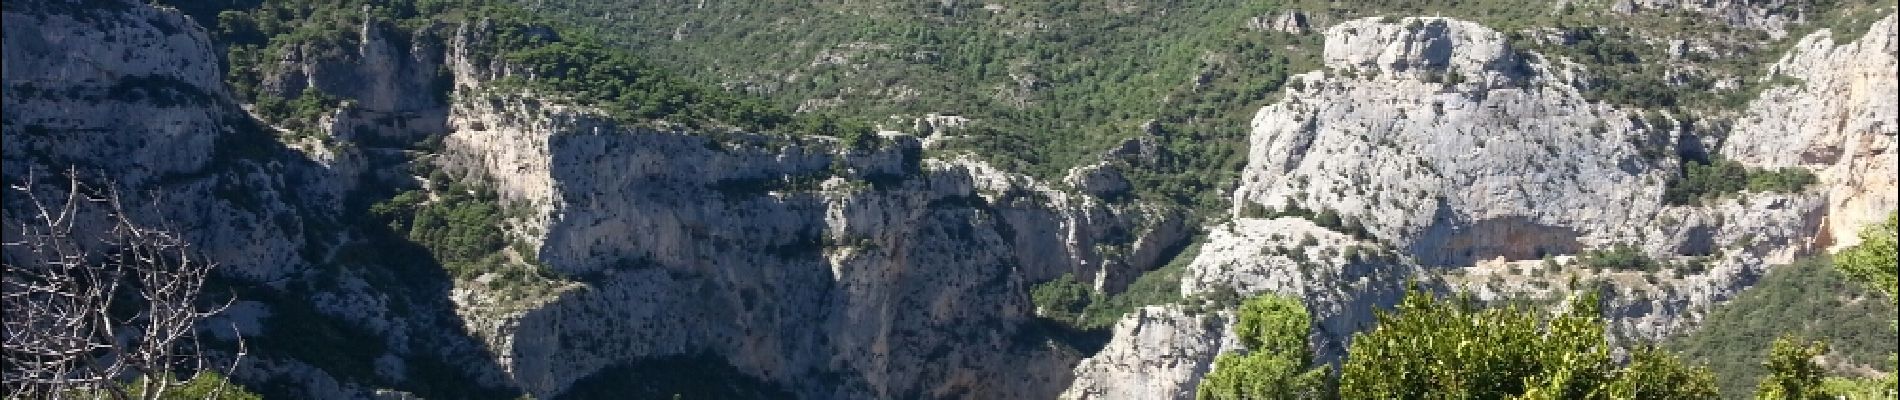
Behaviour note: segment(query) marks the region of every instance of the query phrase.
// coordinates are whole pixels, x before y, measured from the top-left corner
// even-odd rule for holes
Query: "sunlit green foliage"
[[[444,35],[464,25],[487,31],[476,33],[482,40],[469,43],[468,53],[477,63],[504,62],[512,75],[486,85],[490,88],[522,87],[596,108],[623,124],[642,124],[657,121],[701,128],[732,128],[746,131],[841,137],[854,146],[865,147],[875,138],[871,125],[849,117],[796,115],[749,94],[729,92],[685,79],[583,30],[531,14],[502,2],[486,0],[410,0],[368,3],[358,0],[319,4],[290,0],[266,0],[252,8],[219,11],[216,15],[220,43],[228,48],[229,79],[239,99],[256,105],[259,116],[293,130],[309,129],[318,115],[339,107],[341,99],[307,88],[275,89],[293,91],[281,93],[258,86],[259,79],[281,73],[279,61],[292,52],[311,62],[337,62],[361,40],[357,31],[365,24],[395,26],[412,40],[450,41]],[[434,95],[445,99],[451,88],[444,84]],[[449,80],[445,69],[436,79]]]
[[[489,190],[458,185],[451,185],[445,190],[434,192],[435,198],[429,199],[429,192],[415,191],[404,192],[389,200],[372,205],[371,212],[386,220],[394,231],[405,233],[408,238],[430,250],[442,266],[459,276],[467,276],[480,272],[479,266],[498,264],[507,240],[502,225],[506,215],[496,196]]]
[[[1092,289],[1088,286],[1076,281],[1072,274],[1065,274],[1049,282],[1034,286],[1031,291],[1032,302],[1037,306],[1039,314],[1044,317],[1073,324],[1081,321],[1083,312],[1089,304],[1093,295]]]
[[[1756,398],[1766,400],[1829,400],[1835,398],[1824,390],[1823,381],[1827,372],[1814,359],[1828,352],[1828,346],[1822,342],[1811,342],[1803,344],[1793,337],[1785,336],[1775,340],[1765,362],[1768,374],[1763,377],[1756,392]]]
[[[1896,292],[1900,287],[1900,281],[1896,280],[1897,269],[1900,269],[1900,256],[1895,242],[1900,241],[1900,232],[1895,227],[1900,224],[1900,214],[1891,213],[1885,222],[1868,227],[1861,234],[1862,243],[1844,250],[1836,255],[1835,266],[1852,279],[1880,292],[1887,294],[1890,300],[1900,299]]]
[[[1517,48],[1569,59],[1589,69],[1583,95],[1597,101],[1648,108],[1693,110],[1738,107],[1771,82],[1743,78],[1738,89],[1719,89],[1722,76],[1755,77],[1803,32],[1825,26],[1860,32],[1889,5],[1869,0],[1822,1],[1778,11],[1816,17],[1813,23],[1790,26],[1793,35],[1780,39],[1688,12],[1652,10],[1631,14],[1610,11],[1608,2],[1526,3],[1514,0],[1405,1],[1389,0],[1295,0],[1116,2],[1068,0],[1025,2],[920,2],[862,1],[817,4],[779,0],[728,2],[515,0],[554,18],[571,21],[699,81],[766,96],[781,106],[823,110],[875,120],[890,116],[945,112],[971,117],[979,124],[940,144],[943,151],[968,151],[1002,167],[1050,178],[1132,140],[1150,145],[1137,156],[1120,158],[1141,199],[1193,206],[1208,216],[1228,209],[1225,194],[1236,178],[1253,112],[1281,96],[1290,75],[1320,69],[1321,29],[1347,19],[1376,16],[1443,16],[1477,21],[1502,33]],[[1724,58],[1697,53],[1673,58],[1659,37],[1771,43],[1767,46],[1723,46]],[[1292,33],[1250,28],[1257,18],[1268,21],[1287,10],[1304,11],[1312,30]],[[1572,37],[1576,43],[1546,43],[1543,37]],[[1697,68],[1669,68],[1671,62],[1695,63]]]
[[[1900,309],[1900,283],[1896,283],[1896,273],[1900,266],[1900,256],[1896,255],[1896,241],[1900,241],[1900,230],[1896,230],[1900,222],[1900,213],[1891,213],[1884,223],[1866,227],[1861,234],[1861,243],[1840,252],[1836,258],[1836,267],[1851,279],[1872,290],[1884,293],[1888,298],[1888,302]],[[1900,356],[1890,354],[1885,378],[1877,381],[1857,380],[1837,380],[1834,391],[1842,394],[1876,392],[1883,398],[1891,399],[1900,398]],[[1888,326],[1900,331],[1900,316]],[[1895,312],[1889,311],[1883,315],[1893,317]]]
[[[1324,397],[1326,369],[1311,367],[1307,337],[1311,330],[1311,317],[1298,299],[1273,294],[1265,294],[1247,300],[1239,306],[1235,333],[1247,352],[1221,354],[1197,390],[1197,398],[1204,400],[1273,399],[1312,399]]]
[[[262,396],[251,392],[235,383],[230,382],[224,375],[210,371],[202,371],[193,375],[191,379],[183,382],[175,382],[158,397],[159,400],[261,400]],[[129,386],[133,389],[128,393],[131,398],[145,398],[144,386],[145,380],[142,378]],[[111,398],[109,395],[100,398]]]
[[[1600,270],[1604,269],[1620,271],[1652,271],[1660,268],[1662,263],[1650,258],[1639,249],[1626,244],[1617,244],[1605,249],[1599,249],[1587,251],[1579,255],[1578,262],[1585,267]]]
[[[1340,398],[1504,398],[1587,399],[1626,396],[1649,399],[1708,398],[1716,395],[1712,376],[1703,368],[1685,365],[1662,353],[1640,354],[1635,363],[1620,367],[1612,360],[1594,295],[1573,300],[1570,312],[1544,320],[1537,312],[1510,307],[1478,310],[1465,300],[1440,301],[1427,294],[1415,291],[1392,312],[1380,314],[1378,327],[1355,336],[1340,378],[1339,391]]]

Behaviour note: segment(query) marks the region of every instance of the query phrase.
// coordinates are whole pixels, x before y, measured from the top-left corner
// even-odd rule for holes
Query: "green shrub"
[[[1355,335],[1340,377],[1339,394],[1340,398],[1496,398],[1575,399],[1611,398],[1612,394],[1646,399],[1707,398],[1715,396],[1713,376],[1705,369],[1684,365],[1665,353],[1648,350],[1639,351],[1635,363],[1621,367],[1612,359],[1594,294],[1573,300],[1569,312],[1544,321],[1536,312],[1512,307],[1479,310],[1463,299],[1444,303],[1423,292],[1412,292],[1392,313],[1380,313],[1377,328]]]
[[[498,257],[507,245],[507,239],[502,228],[506,215],[494,194],[484,189],[473,189],[460,185],[450,185],[447,189],[436,193],[436,199],[428,200],[428,194],[420,191],[409,191],[370,206],[370,211],[385,221],[394,231],[404,233],[411,240],[428,249],[442,266],[458,276],[471,276],[481,271],[480,266],[498,263]]]
[[[1765,364],[1768,372],[1759,383],[1756,393],[1756,399],[1775,400],[1831,400],[1836,397],[1824,390],[1823,383],[1826,372],[1814,359],[1828,352],[1828,346],[1823,342],[1810,342],[1804,345],[1792,336],[1783,336],[1775,341],[1768,354]]]
[[[1065,273],[1057,279],[1034,286],[1031,291],[1031,299],[1041,316],[1057,321],[1075,325],[1081,324],[1084,310],[1092,303],[1094,294],[1092,289],[1085,285],[1076,281],[1073,275]]]
[[[1694,204],[1706,199],[1712,199],[1743,191],[1768,192],[1798,192],[1817,182],[1815,176],[1804,168],[1794,167],[1771,170],[1748,168],[1735,161],[1718,158],[1708,163],[1691,160],[1683,160],[1683,177],[1672,181],[1665,187],[1664,198],[1670,204]]]
[[[1267,293],[1247,300],[1238,308],[1235,334],[1247,349],[1245,354],[1228,353],[1220,355],[1197,389],[1197,399],[1319,399],[1325,388],[1325,368],[1311,368],[1307,337],[1311,330],[1311,317],[1298,299]]]
[[[199,371],[189,380],[182,382],[174,382],[157,400],[261,400],[263,397],[248,390],[244,387],[229,381],[224,375],[210,371]],[[142,378],[131,385],[132,391],[128,394],[132,398],[143,398],[143,383],[146,381]]]
[[[1633,246],[1625,244],[1616,244],[1607,249],[1600,249],[1587,251],[1578,256],[1577,262],[1594,270],[1637,271],[1654,271],[1660,268],[1662,264],[1650,258],[1639,249]]]

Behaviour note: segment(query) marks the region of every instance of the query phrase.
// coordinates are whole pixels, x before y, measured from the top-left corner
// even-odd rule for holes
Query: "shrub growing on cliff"
[[[1811,342],[1803,344],[1791,336],[1783,336],[1775,341],[1764,364],[1770,372],[1760,381],[1755,398],[1767,400],[1825,400],[1835,398],[1823,389],[1825,370],[1813,359],[1827,353],[1827,345],[1822,342]]]
[[[1197,399],[1307,399],[1323,397],[1326,376],[1324,368],[1310,368],[1310,351],[1306,340],[1311,328],[1310,316],[1299,300],[1278,295],[1268,294],[1248,299],[1239,308],[1235,334],[1248,351],[1244,354],[1228,353],[1219,356],[1213,368],[1204,379],[1197,390]]]
[[[1660,263],[1650,258],[1641,251],[1633,246],[1626,244],[1617,244],[1605,249],[1600,249],[1583,252],[1578,259],[1581,264],[1594,270],[1639,271],[1653,271],[1659,267]]]
[[[1837,268],[1851,279],[1860,283],[1868,288],[1885,294],[1889,303],[1900,308],[1900,280],[1895,277],[1900,274],[1900,245],[1900,213],[1890,213],[1886,222],[1865,228],[1861,234],[1862,243],[1840,252],[1838,256]],[[1878,382],[1854,382],[1853,386],[1884,392],[1884,397],[1890,399],[1900,397],[1900,355],[1890,354],[1887,376]],[[1890,321],[1889,328],[1900,330],[1900,319]],[[1886,343],[1892,343],[1889,336]],[[1894,316],[1889,311],[1886,316]]]
[[[1713,199],[1745,190],[1759,192],[1797,192],[1818,181],[1812,173],[1801,167],[1792,167],[1776,169],[1753,169],[1731,160],[1717,158],[1707,162],[1684,159],[1682,177],[1670,182],[1665,189],[1664,195],[1665,201],[1671,204],[1693,204],[1706,199]]]
[[[409,239],[427,248],[445,268],[458,275],[472,274],[476,265],[500,253],[508,245],[502,227],[505,214],[494,195],[486,190],[471,190],[461,185],[450,185],[447,189],[436,193],[436,198],[430,201],[423,192],[404,192],[387,201],[372,205],[371,212],[385,220],[394,231],[405,233]]]
[[[1080,324],[1084,311],[1092,301],[1093,291],[1087,286],[1075,280],[1073,274],[1064,274],[1056,279],[1033,287],[1031,291],[1031,299],[1039,314],[1046,318],[1073,325]]]

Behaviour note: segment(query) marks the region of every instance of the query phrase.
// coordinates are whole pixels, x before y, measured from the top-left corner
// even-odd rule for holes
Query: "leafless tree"
[[[195,256],[185,241],[174,233],[144,226],[131,220],[113,185],[87,185],[69,171],[67,184],[56,203],[46,203],[31,181],[10,188],[14,207],[6,207],[4,222],[8,231],[0,255],[4,260],[4,273],[0,275],[0,293],[3,297],[0,335],[4,335],[4,377],[6,398],[159,398],[181,382],[173,372],[219,371],[196,336],[200,322],[230,305],[203,305],[200,297],[216,265]],[[235,366],[244,349],[241,342],[228,366]]]

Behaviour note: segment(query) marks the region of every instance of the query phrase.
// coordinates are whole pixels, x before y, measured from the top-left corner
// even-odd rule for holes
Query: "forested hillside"
[[[944,151],[968,151],[1007,167],[1049,178],[1110,152],[1107,160],[1127,169],[1143,199],[1219,210],[1242,162],[1247,123],[1257,108],[1274,100],[1291,75],[1319,69],[1324,26],[1366,16],[1439,16],[1474,20],[1507,33],[1513,46],[1578,63],[1588,76],[1581,88],[1591,100],[1691,115],[1681,123],[1718,136],[1726,123],[1722,111],[1738,108],[1763,88],[1783,81],[1759,72],[1806,32],[1829,27],[1842,37],[1854,37],[1890,9],[1879,1],[1851,0],[1794,3],[1775,6],[1774,12],[1796,23],[1763,23],[1776,33],[1713,21],[1692,11],[1617,12],[1609,1],[1526,4],[1518,1],[1318,1],[1244,0],[973,2],[621,1],[521,0],[523,7],[566,21],[703,82],[758,95],[799,110],[853,115],[895,129],[908,128],[908,118],[936,112],[972,118],[974,129],[943,146]],[[1707,165],[1717,155],[1692,152],[1683,156]]]
[[[1830,373],[1848,376],[1874,376],[1891,368],[1888,358],[1896,351],[1894,321],[1896,313],[1892,299],[1849,280],[1833,267],[1830,260],[1823,258],[1807,260],[1772,271],[1755,286],[1712,312],[1704,326],[1682,337],[1669,341],[1665,348],[1682,352],[1687,360],[1710,365],[1717,375],[1724,398],[1747,398],[1766,371],[1762,358],[1775,339],[1783,335],[1828,342],[1830,350],[1823,359]]]

